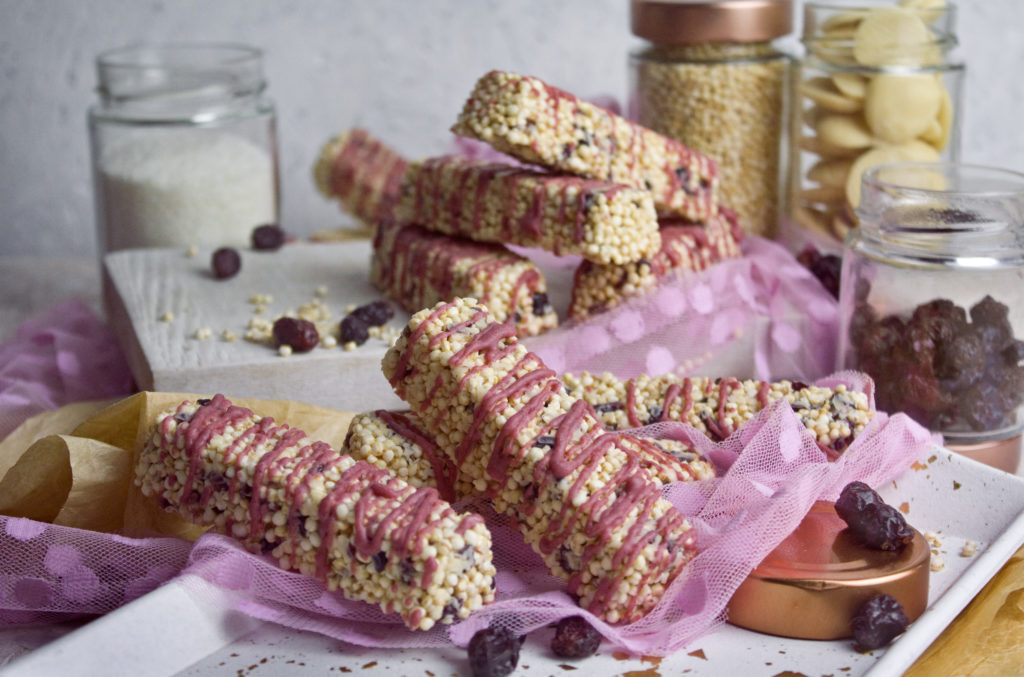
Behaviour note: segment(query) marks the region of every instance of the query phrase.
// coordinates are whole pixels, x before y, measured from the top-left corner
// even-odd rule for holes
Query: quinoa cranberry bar
[[[535,335],[557,326],[558,318],[547,296],[545,279],[534,263],[496,244],[479,243],[431,232],[414,225],[380,223],[376,229],[370,268],[370,281],[391,299],[412,313],[454,296],[472,296],[487,304],[496,319],[511,322],[520,336]]]
[[[301,430],[259,416],[219,395],[208,400],[186,401],[160,414],[150,431],[136,466],[135,481],[145,495],[153,497],[167,510],[239,540],[250,551],[269,554],[284,568],[312,576],[351,599],[377,604],[386,612],[397,612],[410,629],[428,629],[436,623],[449,623],[494,600],[494,571],[490,534],[479,514],[458,514],[431,488],[415,488],[384,470],[334,451],[327,443],[309,440]]]
[[[819,447],[831,458],[837,458],[867,425],[873,416],[867,395],[840,385],[833,389],[784,380],[773,382],[730,378],[680,377],[669,375],[654,377],[643,375],[630,379],[621,379],[609,373],[594,375],[585,372],[578,375],[565,374],[561,377],[569,393],[584,400],[593,406],[603,424],[612,430],[633,428],[667,420],[687,422],[717,441],[724,439],[761,410],[778,399],[786,399],[805,427],[815,435]]]
[[[648,443],[627,434],[607,432],[584,401],[569,396],[553,372],[516,340],[513,328],[492,318],[486,307],[471,299],[457,298],[417,312],[383,360],[383,372],[441,447],[451,450],[459,473],[472,480],[475,491],[490,498],[498,511],[515,518],[526,542],[540,554],[553,574],[565,580],[582,607],[610,622],[634,622],[652,609],[695,552],[695,536],[687,519],[660,495],[661,483],[651,477],[630,447]]]
[[[330,139],[323,147],[313,169],[315,183],[321,194],[328,198],[337,199],[345,210],[371,226],[381,220],[391,218],[398,196],[407,163],[403,157],[363,129],[356,128]]]
[[[651,192],[659,214],[702,222],[715,211],[718,168],[711,158],[678,142],[632,122],[533,77],[495,70],[484,75],[477,82],[452,129],[456,134],[480,140],[521,160],[554,170],[623,184]]]
[[[704,224],[667,221],[662,223],[661,232],[662,246],[653,257],[624,265],[602,265],[584,260],[575,272],[569,314],[572,319],[584,319],[616,307],[630,297],[641,295],[653,289],[666,277],[684,272],[704,270],[725,259],[736,258],[742,255],[739,244],[743,234],[731,211],[719,206],[719,211]]]
[[[352,457],[389,470],[414,487],[435,487],[442,498],[451,502],[472,495],[472,486],[461,486],[457,492],[456,483],[457,473],[454,464],[449,457],[422,428],[419,418],[415,413],[407,411],[376,410],[357,414],[351,421],[344,445],[346,452]]]
[[[656,213],[649,192],[601,180],[587,179],[565,174],[548,174],[524,167],[450,156],[409,163],[397,210],[399,221],[415,223],[430,230],[483,242],[491,242],[541,248],[560,254],[577,254],[599,263],[622,264],[655,255],[661,244]]]
[[[441,449],[425,430],[419,416],[411,411],[377,410],[358,414],[352,419],[343,449],[354,458],[388,470],[413,486],[429,486],[437,488],[442,498],[454,502],[477,494],[472,482],[465,476],[459,476],[450,450]],[[635,453],[640,459],[642,466],[654,480],[664,484],[695,479],[710,479],[716,475],[712,465],[684,443],[669,439],[654,439],[642,445],[626,438],[623,443],[631,453]]]

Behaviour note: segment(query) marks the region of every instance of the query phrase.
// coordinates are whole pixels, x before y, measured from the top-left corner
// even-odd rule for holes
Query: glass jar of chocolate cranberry
[[[851,231],[844,248],[840,302],[841,314],[839,355],[842,367],[863,370],[875,379],[878,410],[906,413],[931,430],[942,434],[946,445],[954,448],[1012,444],[1019,458],[1019,441],[1024,421],[1024,174],[995,168],[946,163],[901,163],[877,166],[864,174],[858,210],[859,227]]]

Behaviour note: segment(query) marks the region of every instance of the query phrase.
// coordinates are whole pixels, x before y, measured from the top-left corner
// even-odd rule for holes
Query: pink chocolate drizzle
[[[651,514],[661,495],[659,485],[650,480],[642,466],[652,459],[619,442],[623,435],[605,432],[589,406],[580,399],[525,445],[519,441],[522,432],[534,421],[551,396],[563,389],[561,384],[533,353],[526,353],[475,405],[471,426],[454,455],[460,468],[481,438],[484,424],[514,401],[516,412],[509,416],[499,432],[486,464],[487,475],[493,480],[491,491],[496,492],[507,485],[524,454],[532,447],[550,447],[534,468],[531,484],[521,503],[509,509],[530,514],[537,508],[532,497],[543,497],[558,482],[576,473],[562,508],[537,546],[542,555],[550,556],[579,529],[592,541],[583,554],[581,565],[577,571],[567,571],[570,592],[577,593],[590,561],[606,550],[614,532],[621,527],[627,515],[638,514],[614,555],[613,570],[636,559],[651,538],[662,538],[683,528],[685,517],[673,509],[656,519]],[[476,333],[448,361],[449,367],[457,367],[473,355],[479,355],[485,365],[511,355],[517,346],[507,325],[492,322]],[[440,304],[408,335],[407,344],[401,352],[391,382],[401,394],[416,378],[416,370],[408,368],[413,353],[429,325],[434,325],[453,304]],[[574,505],[603,456],[614,448],[625,454],[626,461],[605,485]],[[588,610],[599,614],[609,607],[624,574],[606,575],[599,583]],[[651,575],[682,563],[674,548],[693,548],[693,543],[685,542],[658,549],[657,560],[648,563]],[[445,327],[431,337],[428,348],[464,331],[487,316],[480,308],[469,319]],[[633,600],[626,611],[627,616],[648,600]],[[458,383],[458,390],[464,388],[472,370]],[[540,438],[553,431],[553,441]],[[636,447],[649,444],[638,440]]]
[[[364,130],[356,128],[350,131],[340,151],[333,161],[329,182],[333,194],[352,204],[351,210],[361,218],[373,222],[390,217],[398,198],[407,163],[402,157]]]
[[[249,533],[248,543],[261,546],[268,511],[277,509],[266,500],[272,477],[284,473],[283,491],[293,508],[288,520],[291,549],[290,567],[295,568],[301,533],[300,521],[305,519],[297,510],[309,493],[313,480],[336,466],[343,457],[324,442],[312,442],[289,454],[306,437],[302,431],[285,425],[275,426],[272,418],[265,417],[250,425],[252,410],[234,405],[220,394],[198,407],[188,420],[180,423],[171,415],[161,423],[161,434],[183,439],[189,470],[182,496],[182,503],[198,502],[198,514],[203,513],[212,494],[208,485],[196,500],[192,485],[203,477],[204,450],[213,438],[231,427],[246,426],[224,457],[225,465],[234,468],[236,481],[242,474],[246,459],[261,445],[277,437],[271,449],[260,456],[253,471],[249,509],[251,524],[256,528]],[[359,565],[355,557],[368,562],[381,553],[384,543],[388,543],[387,558],[399,559],[409,556],[421,556],[424,544],[441,519],[454,513],[433,488],[413,488],[384,470],[363,461],[357,461],[343,473],[318,506],[318,534],[322,542],[316,553],[316,576],[324,581],[332,565],[329,558],[338,529],[337,506],[356,498],[352,507],[355,516],[350,555],[350,566],[354,572]],[[421,586],[428,586],[438,565],[432,558],[425,558]],[[459,533],[483,522],[479,515],[467,514],[459,517]],[[189,403],[182,403],[177,411],[182,412]]]
[[[412,221],[435,231],[481,240],[484,224],[484,206],[488,195],[504,196],[506,203],[502,209],[501,226],[497,234],[486,239],[493,242],[535,246],[541,243],[545,229],[544,202],[552,195],[558,195],[558,223],[573,222],[572,244],[583,243],[588,213],[597,194],[604,194],[610,199],[625,187],[619,184],[567,175],[551,175],[516,166],[469,160],[454,155],[427,159],[419,166],[414,184],[414,192]],[[516,218],[517,200],[527,184],[532,184],[527,208]],[[448,184],[443,180],[447,175],[452,177]],[[561,253],[557,241],[554,253]]]
[[[688,204],[695,205],[697,213],[709,213],[714,201],[711,186],[718,174],[717,165],[711,158],[688,148],[676,140],[662,136],[667,160],[659,173],[663,176],[664,187],[659,202],[677,207]],[[650,190],[654,184],[651,173],[639,163],[638,159],[646,150],[646,128],[626,120],[595,104],[588,104],[607,116],[611,130],[610,139],[597,138],[583,142],[596,143],[600,151],[610,159],[601,173],[591,166],[591,173],[595,178],[620,182]],[[548,111],[555,138],[560,138],[561,108],[567,105],[570,109],[570,121],[580,108],[580,100],[572,94],[535,78],[526,78],[527,82],[544,93],[546,100],[550,102]],[[537,156],[562,169],[570,169],[565,162],[568,156],[562,156],[562,149],[552,149],[552,153],[541,153],[537,140],[529,144]],[[623,176],[615,172],[611,158],[628,152],[628,170]],[[629,140],[625,147],[619,145],[617,127],[625,126],[629,134]],[[514,77],[506,81],[502,88],[518,87],[521,80]],[[569,154],[575,151],[575,147],[569,147]],[[489,76],[497,75],[498,71],[492,71]],[[496,102],[492,101],[487,104],[493,107]],[[677,172],[677,168],[683,168],[683,172]]]
[[[381,261],[378,282],[390,297],[412,313],[466,290],[456,290],[456,283],[470,280],[480,276],[484,281],[479,301],[487,303],[498,276],[511,265],[525,260],[496,244],[478,243],[431,232],[413,225],[380,224],[373,245]],[[532,308],[532,295],[541,288],[542,278],[540,272],[533,266],[524,269],[516,279],[512,290],[509,316],[501,319],[520,323]],[[471,263],[462,274],[464,279],[456,280],[456,271],[462,263],[467,261]]]

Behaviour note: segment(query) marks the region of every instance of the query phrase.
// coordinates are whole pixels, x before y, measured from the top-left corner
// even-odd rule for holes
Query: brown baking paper
[[[158,507],[155,502],[144,497],[132,482],[136,453],[156,416],[186,399],[194,399],[210,395],[144,392],[116,402],[96,402],[75,404],[28,419],[0,444],[0,514],[27,518],[59,525],[138,537],[165,535],[195,540],[204,530]],[[232,398],[232,402],[305,431],[310,436],[340,450],[353,414],[295,402]]]

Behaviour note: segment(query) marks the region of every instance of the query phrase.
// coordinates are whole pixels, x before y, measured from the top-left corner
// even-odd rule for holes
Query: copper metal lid
[[[716,42],[760,42],[774,39],[792,32],[792,0],[631,0],[631,27],[634,35],[662,45],[677,45]]]
[[[930,552],[926,539],[916,530],[914,540],[897,553],[864,548],[846,529],[846,525],[836,514],[832,503],[818,501],[793,533],[784,541],[754,570],[737,590],[729,604],[728,617],[732,624],[756,631],[793,638],[830,640],[852,636],[851,620],[865,601],[883,593],[894,596],[912,622],[927,608]]]
[[[960,454],[1009,473],[1016,473],[1020,465],[1024,437],[1020,435],[1012,438],[976,444],[964,445],[948,444],[948,448]]]

